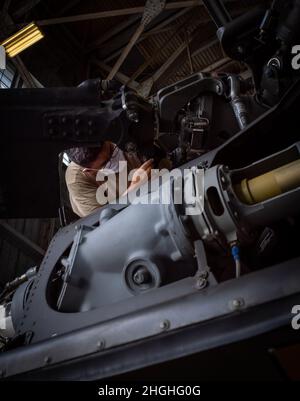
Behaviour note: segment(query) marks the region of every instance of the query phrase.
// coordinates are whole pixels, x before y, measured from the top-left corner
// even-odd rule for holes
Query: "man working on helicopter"
[[[148,160],[143,165],[135,154],[124,152],[110,141],[104,141],[97,147],[88,147],[72,148],[66,151],[71,162],[66,171],[66,183],[68,188],[71,206],[74,212],[81,217],[85,217],[103,205],[97,199],[97,192],[100,186],[105,185],[107,186],[107,182],[97,180],[98,171],[107,171],[115,173],[117,177],[120,173],[120,166],[126,165],[129,174],[132,170],[136,170],[133,174],[130,182],[128,182],[127,188],[120,189],[117,183],[115,190],[115,199],[139,187],[145,181],[140,178],[146,176],[146,180],[150,176],[152,165],[152,160]]]

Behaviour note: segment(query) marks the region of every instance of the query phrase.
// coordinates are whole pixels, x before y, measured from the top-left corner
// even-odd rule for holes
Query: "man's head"
[[[101,150],[103,146],[103,142],[100,146],[94,147],[77,147],[69,149],[66,152],[70,160],[79,165],[82,167],[88,168],[98,157]]]
[[[79,147],[68,149],[66,153],[71,161],[81,166],[85,175],[91,178],[95,179],[97,174],[97,170],[101,169],[109,160],[111,156],[112,152],[112,143],[108,141],[100,143],[100,146],[94,147]]]

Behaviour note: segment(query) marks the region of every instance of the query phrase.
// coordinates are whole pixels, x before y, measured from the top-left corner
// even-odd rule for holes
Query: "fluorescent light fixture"
[[[42,33],[35,23],[32,23],[27,26],[10,37],[0,44],[4,47],[9,57],[14,57],[22,51],[29,47],[44,37]]]

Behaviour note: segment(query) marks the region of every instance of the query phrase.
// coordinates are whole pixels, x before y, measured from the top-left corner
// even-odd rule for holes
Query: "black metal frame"
[[[261,346],[256,348],[257,360],[261,357],[261,353],[285,345],[296,343],[299,339],[297,331],[291,328],[291,305],[300,304],[300,292],[298,294],[256,307],[231,313],[224,317],[200,323],[196,323],[177,330],[170,330],[154,336],[107,349],[105,343],[101,338],[102,329],[101,325],[97,325],[83,331],[65,336],[13,351],[1,358],[2,377],[17,380],[97,380],[107,378],[111,379],[118,374],[123,379],[131,372],[172,360],[172,366],[182,364],[183,358],[192,355],[216,351],[220,357],[219,350],[226,349],[228,353],[233,343],[238,348],[242,359],[241,341],[247,344],[254,337],[257,343],[259,336],[264,338],[263,351]],[[205,379],[207,374],[214,377],[213,373],[216,369],[214,357],[213,363],[202,366],[195,367],[198,372],[202,371],[201,380]],[[251,372],[252,366],[247,366],[248,361],[246,359],[244,367],[239,367],[245,373],[241,375],[244,380],[255,376],[255,372]],[[137,377],[144,380],[148,376],[144,373],[136,373]],[[188,377],[192,379],[196,377],[191,370]],[[119,327],[119,335],[122,335],[123,326]],[[230,379],[234,379],[234,368]],[[267,370],[266,377],[271,374]],[[276,331],[282,334],[276,336]],[[22,364],[18,363],[21,358]]]

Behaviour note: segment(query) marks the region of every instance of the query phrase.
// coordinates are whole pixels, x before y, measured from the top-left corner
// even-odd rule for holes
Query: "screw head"
[[[198,278],[196,282],[195,288],[199,290],[205,288],[207,283],[207,280],[203,277],[199,278]]]
[[[49,364],[51,362],[51,358],[48,356],[47,355],[44,359],[44,364]]]
[[[237,298],[230,301],[229,305],[230,309],[234,310],[238,310],[242,308],[245,304],[245,302],[243,298]]]
[[[162,320],[164,321],[160,322],[160,329],[163,330],[168,330],[170,327],[170,321],[168,320]]]
[[[105,348],[105,341],[102,339],[98,341],[97,344],[97,350],[99,351]]]

